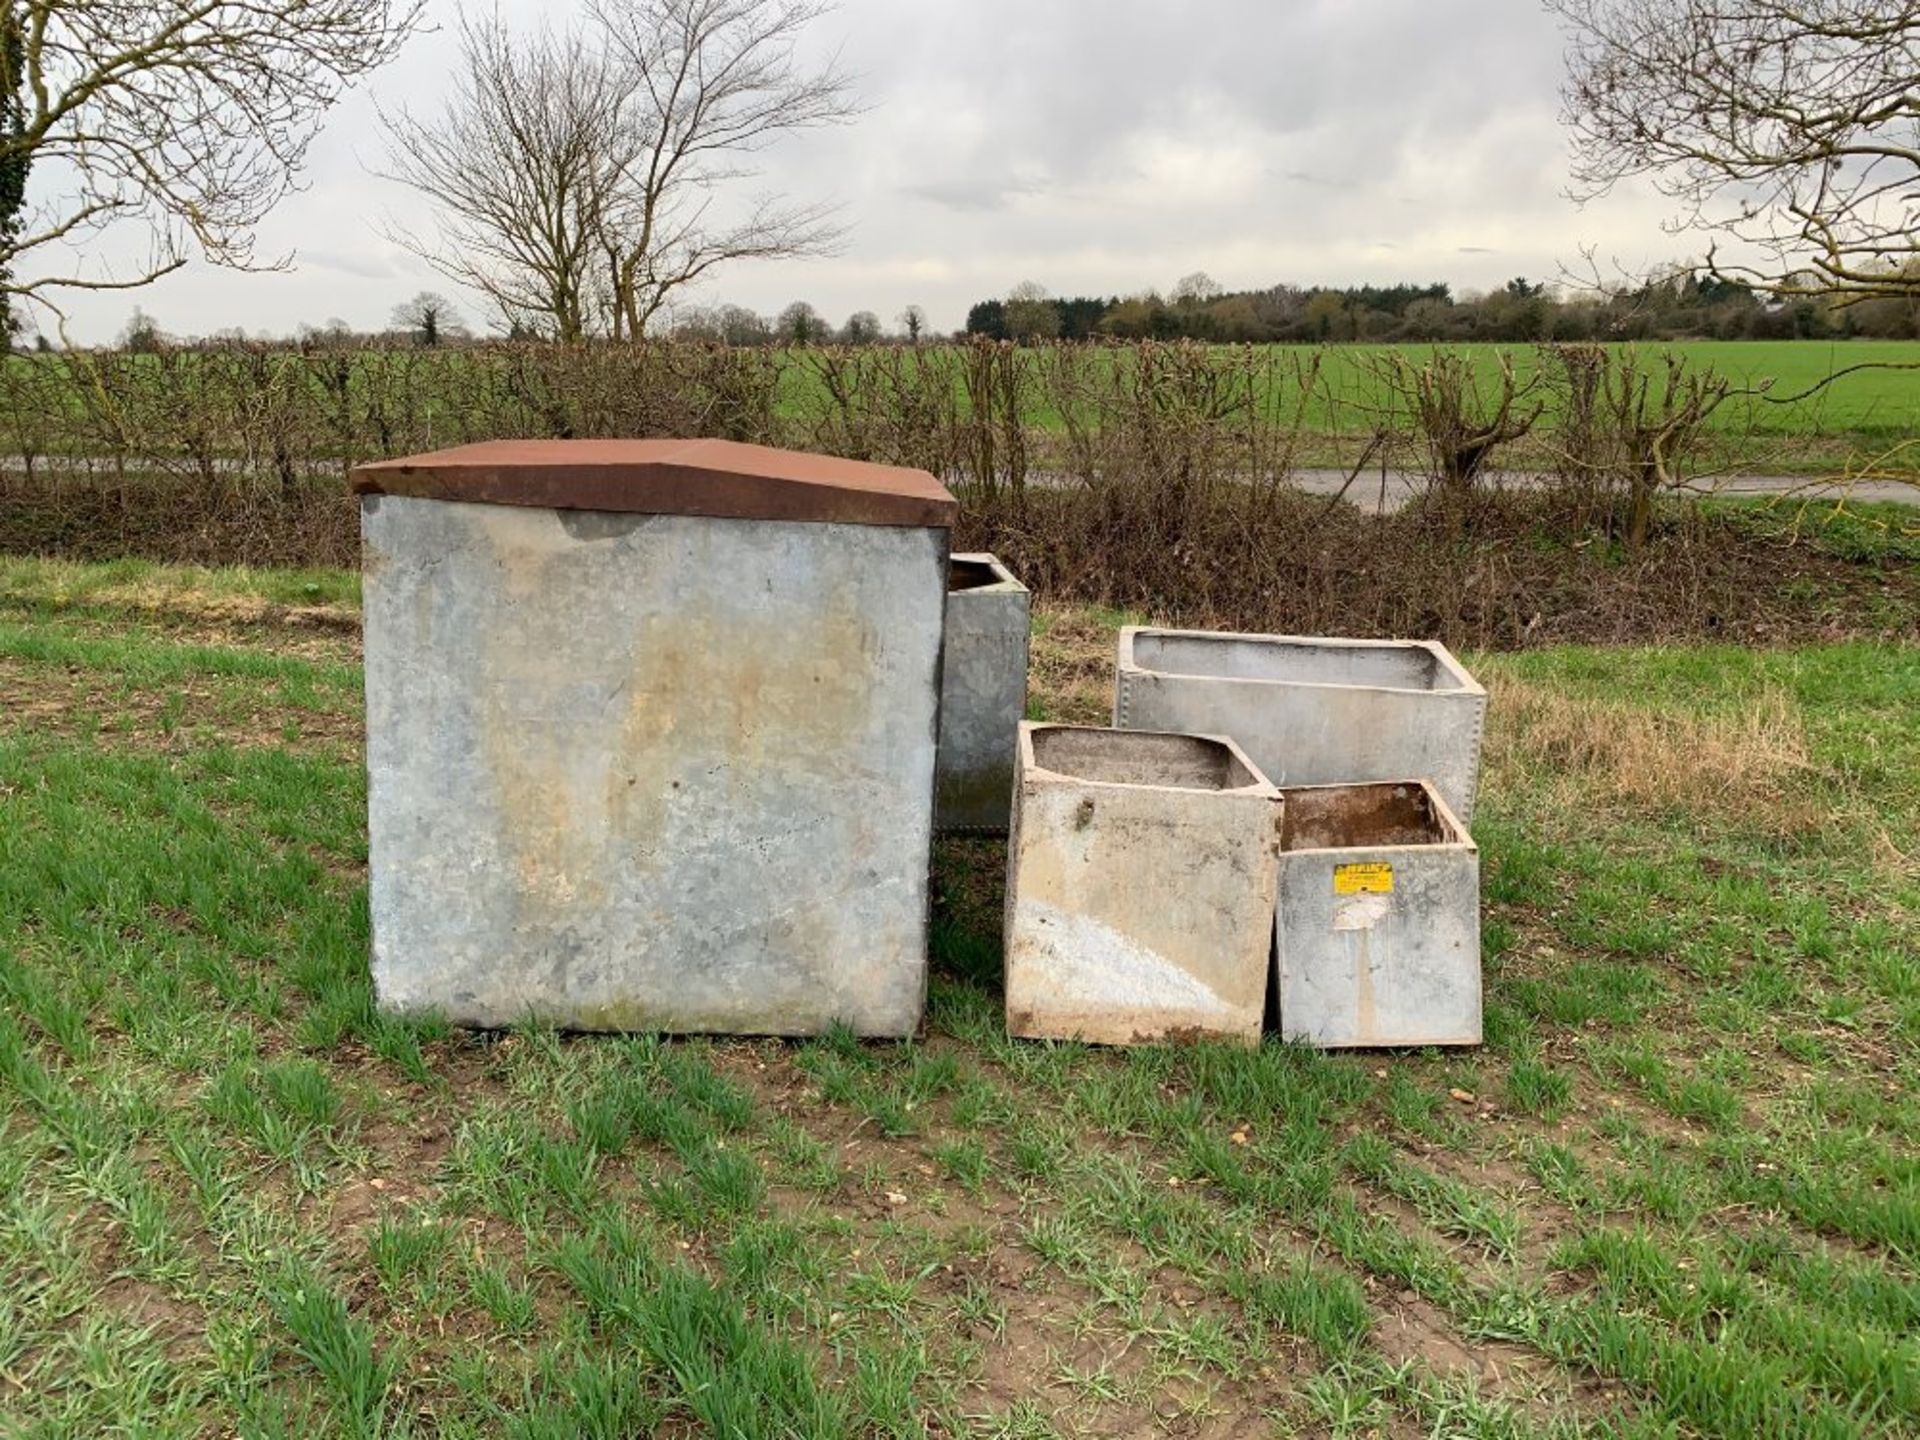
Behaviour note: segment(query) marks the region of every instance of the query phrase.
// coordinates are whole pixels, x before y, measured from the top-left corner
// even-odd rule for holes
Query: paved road
[[[1687,493],[1725,497],[1758,497],[1777,496],[1793,500],[1807,499],[1831,501],[1842,496],[1859,501],[1887,501],[1920,507],[1920,484],[1891,481],[1859,481],[1850,485],[1830,479],[1763,475],[1726,476],[1700,485]],[[1378,507],[1393,511],[1426,486],[1425,478],[1413,472],[1388,470],[1384,484],[1378,469],[1361,474],[1346,491],[1347,499],[1366,510]],[[1347,482],[1347,472],[1317,469],[1294,472],[1292,482],[1311,493],[1333,495]],[[1526,472],[1490,472],[1481,479],[1505,486],[1532,487],[1544,484],[1546,477]]]

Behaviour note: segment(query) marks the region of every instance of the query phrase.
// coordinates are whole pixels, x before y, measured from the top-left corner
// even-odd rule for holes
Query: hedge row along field
[[[1808,410],[1804,436],[1728,418],[1769,405],[1680,351],[1555,347],[1540,350],[1228,347],[1189,344],[739,349],[680,343],[632,346],[483,345],[456,349],[280,349],[243,345],[15,358],[1,368],[0,550],[98,561],[128,556],[200,564],[356,566],[359,529],[344,477],[355,462],[505,436],[719,436],[932,470],[962,499],[958,546],[997,551],[1043,596],[1108,606],[1154,605],[1189,622],[1295,633],[1416,634],[1496,648],[1659,639],[1914,634],[1920,601],[1913,508],[1859,508],[1809,524],[1791,502],[1760,515],[1672,502],[1678,487],[1735,469],[1780,470],[1789,459],[1889,475],[1920,457],[1902,381],[1920,393],[1920,371],[1851,370],[1806,407],[1851,407],[1853,434]],[[1390,466],[1427,480],[1413,504],[1385,516],[1300,488],[1301,471],[1333,465],[1361,502]],[[1796,347],[1783,343],[1714,349],[1803,358],[1777,391],[1857,356],[1894,359],[1920,346]],[[1492,483],[1495,473],[1523,468],[1541,477],[1530,489]]]
[[[719,433],[811,448],[874,448],[939,469],[942,432],[986,423],[1019,425],[1046,446],[1123,418],[1227,421],[1288,438],[1291,462],[1346,466],[1377,430],[1396,438],[1417,427],[1411,381],[1438,363],[1458,366],[1471,404],[1494,409],[1505,394],[1539,422],[1495,462],[1549,466],[1567,408],[1564,356],[1590,352],[1657,378],[1668,365],[1730,391],[1701,427],[1705,463],[1784,473],[1835,471],[1862,460],[1914,471],[1920,428],[1920,341],[1694,342],[1655,346],[1208,346],[1191,343],[1063,344],[1013,350],[990,343],[917,347],[783,347],[727,350],[691,342],[574,347],[496,343],[435,350],[319,346],[296,348],[230,342],[143,351],[14,356],[0,364],[0,449],[19,466],[57,455],[152,463],[215,458],[256,468],[383,455],[502,435]]]

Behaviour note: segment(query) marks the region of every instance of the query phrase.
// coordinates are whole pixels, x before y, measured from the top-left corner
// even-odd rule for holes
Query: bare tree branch
[[[307,149],[323,116],[348,88],[390,58],[417,26],[424,0],[14,0],[3,8],[11,28],[0,52],[0,87],[10,123],[0,129],[0,169],[22,166],[31,176],[22,211],[0,223],[0,293],[50,303],[61,290],[134,288],[177,269],[195,252],[218,266],[270,269],[287,261],[256,259],[253,228],[296,185]],[[22,278],[53,247],[68,247],[124,221],[147,226],[149,257],[124,274],[58,265]]]
[[[834,62],[808,68],[795,53],[802,30],[831,7],[809,0],[592,0],[592,10],[634,81],[635,113],[629,118],[643,140],[637,161],[623,174],[605,218],[605,244],[616,305],[615,332],[637,337],[673,294],[727,261],[820,255],[834,250],[842,236],[831,206],[760,195],[744,218],[724,225],[710,222],[711,199],[723,184],[752,177],[746,158],[784,135],[845,122],[859,113],[849,78]]]
[[[1680,205],[1673,229],[1705,233],[1707,271],[1773,295],[1825,295],[1843,303],[1920,294],[1920,0],[1544,0],[1566,25],[1569,49],[1563,113],[1575,143],[1574,194],[1581,200],[1602,196],[1624,180],[1646,176]]]
[[[390,228],[391,238],[422,256],[446,277],[485,296],[509,327],[524,327],[563,341],[576,341],[601,328],[610,304],[600,260],[601,215],[614,181],[636,153],[624,118],[623,79],[607,56],[578,33],[516,35],[497,16],[461,22],[461,59],[452,96],[439,116],[421,120],[405,109],[380,112],[389,145],[386,177],[408,184],[435,206],[437,234],[425,238]]]

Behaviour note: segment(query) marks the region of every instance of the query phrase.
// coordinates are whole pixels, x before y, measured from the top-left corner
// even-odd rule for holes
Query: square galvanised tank
[[[1086,727],[1021,724],[1020,770],[1011,829],[1005,935],[1007,1025],[1012,1035],[1121,1044],[1210,1037],[1258,1043],[1267,988],[1282,807],[1278,794],[1232,741],[1219,737],[1128,732]]]
[[[1459,817],[1470,823],[1477,791],[1486,692],[1446,649],[1436,642],[1260,635],[1127,627],[1120,633],[1114,722],[1118,728],[1230,735],[1276,786],[1427,778]]]
[[[494,442],[358,468],[362,513],[373,975],[382,1009],[491,1028],[531,1020],[575,1029],[810,1034],[843,1022],[862,1035],[907,1036],[920,1025],[924,996],[938,699],[952,496],[927,473],[717,441]]]

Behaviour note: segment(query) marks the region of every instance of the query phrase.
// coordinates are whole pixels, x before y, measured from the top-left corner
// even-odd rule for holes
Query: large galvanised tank
[[[373,972],[381,1007],[483,1027],[533,1020],[576,1029],[811,1034],[843,1022],[862,1035],[905,1036],[919,1027],[924,1001],[938,699],[952,497],[930,474],[719,441],[503,441],[362,466],[354,474],[362,510]]]

